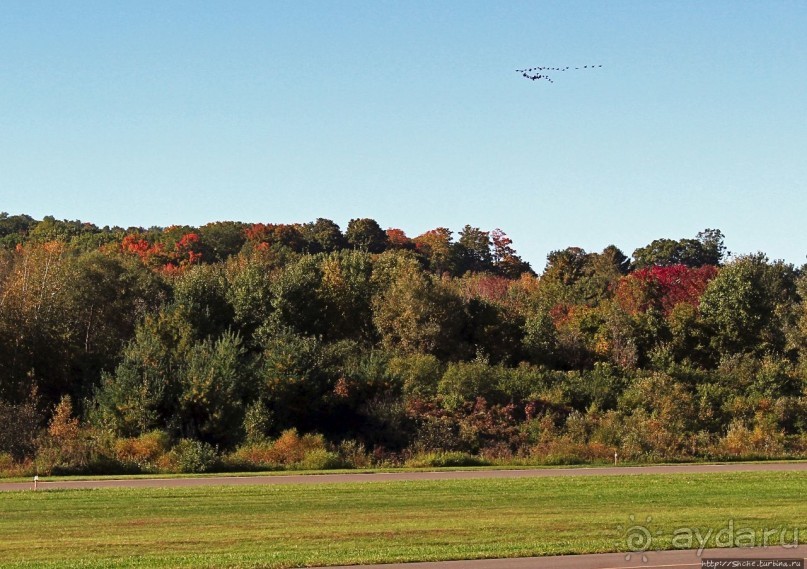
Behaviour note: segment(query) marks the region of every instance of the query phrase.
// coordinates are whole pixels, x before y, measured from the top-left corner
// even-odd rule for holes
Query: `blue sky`
[[[520,253],[540,271],[548,251],[573,245],[596,251],[613,242],[627,253],[660,237],[692,237],[705,227],[722,229],[729,249],[739,254],[758,250],[801,266],[807,252],[803,222],[807,204],[807,5],[803,1],[551,2],[336,2],[5,1],[0,16],[0,211],[92,221],[99,225],[198,225],[217,220],[302,222],[325,216],[345,227],[351,217],[373,217],[384,227],[402,227],[411,237],[436,226],[504,228]],[[554,73],[554,83],[524,80],[514,70],[521,67],[596,65],[602,68]]]

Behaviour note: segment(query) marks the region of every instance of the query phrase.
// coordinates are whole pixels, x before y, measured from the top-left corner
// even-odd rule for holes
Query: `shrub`
[[[294,428],[283,432],[274,442],[254,442],[243,445],[227,459],[232,465],[245,468],[270,469],[295,468],[317,469],[336,468],[335,464],[342,465],[346,463],[335,453],[329,452],[323,436],[316,434],[307,434],[300,436]],[[321,463],[325,466],[315,466]]]
[[[429,452],[427,453],[418,453],[406,461],[405,465],[408,467],[418,468],[427,467],[449,467],[472,466],[483,466],[491,464],[482,458],[461,452]]]
[[[314,450],[326,450],[326,445],[322,435],[314,434],[308,434],[300,436],[295,429],[284,431],[281,435],[272,445],[273,462],[285,466],[289,466],[303,461],[307,453]]]
[[[514,452],[510,445],[503,443],[492,443],[480,449],[478,455],[482,460],[492,464],[511,464],[516,462],[518,451]]]
[[[491,366],[485,361],[480,358],[471,362],[457,362],[449,365],[439,382],[437,392],[442,398],[445,409],[454,410],[461,407],[463,403],[472,401],[478,397],[482,397],[489,401],[495,401],[501,394],[498,388],[502,374],[501,367]]]
[[[418,452],[427,452],[431,450],[454,451],[462,448],[463,444],[459,427],[454,417],[437,414],[420,416],[417,421],[417,431],[411,448]]]
[[[441,363],[434,355],[416,353],[409,355],[400,355],[392,358],[389,363],[389,369],[392,376],[397,378],[402,383],[403,393],[406,398],[430,398],[436,395],[438,382],[441,375]]]
[[[772,458],[784,455],[784,434],[765,424],[758,424],[751,430],[739,420],[735,420],[731,424],[726,434],[718,444],[719,451],[728,456],[738,458]]]
[[[302,460],[292,465],[291,468],[302,470],[323,470],[345,468],[345,463],[337,453],[323,449],[312,449],[306,452]]]
[[[0,476],[13,478],[14,477],[31,477],[37,472],[34,463],[31,459],[25,459],[19,462],[14,460],[13,456],[8,453],[0,453]]]
[[[41,438],[37,455],[35,460],[38,472],[45,474],[70,474],[91,471],[96,464],[106,459],[101,451],[102,432],[80,425],[78,419],[73,416],[73,409],[71,400],[69,396],[64,396],[56,407],[48,428]]]
[[[258,442],[248,443],[240,447],[226,458],[227,465],[233,469],[250,470],[256,469],[263,470],[279,469],[279,465],[275,460],[275,453],[273,449],[273,443],[268,442]]]
[[[169,438],[166,432],[160,431],[152,431],[135,438],[122,438],[115,441],[113,447],[114,457],[123,464],[133,466],[140,470],[150,471],[156,469],[160,460],[169,450]]]
[[[38,474],[45,475],[49,475],[59,470],[58,466],[60,461],[59,449],[53,445],[42,444],[39,449],[34,460],[35,469]]]
[[[15,461],[13,456],[9,453],[4,452],[0,452],[0,476],[5,477],[13,477],[22,476],[24,471],[23,465]]]
[[[537,445],[531,449],[530,457],[542,464],[551,465],[568,465],[598,462],[612,462],[615,449],[604,444],[593,442],[585,443],[573,442],[564,436],[550,442]]]
[[[272,422],[272,413],[262,401],[258,401],[247,407],[245,414],[243,424],[246,440],[249,443],[256,443],[265,441],[266,437],[265,433],[269,430]]]
[[[181,439],[173,449],[170,454],[171,462],[179,472],[186,473],[198,473],[207,472],[213,469],[216,465],[218,461],[217,451],[214,447],[207,443],[200,441],[189,439]]]
[[[12,469],[15,464],[13,457],[8,453],[4,453],[0,452],[0,472],[5,472]]]
[[[339,444],[338,451],[342,460],[347,467],[354,468],[366,468],[370,466],[371,462],[365,447],[363,444],[354,440],[344,440]]]

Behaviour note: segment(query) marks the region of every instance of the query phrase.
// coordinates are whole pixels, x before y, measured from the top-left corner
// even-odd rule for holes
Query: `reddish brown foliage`
[[[257,244],[259,249],[265,249],[277,245],[287,247],[297,252],[301,252],[304,248],[304,240],[299,228],[297,225],[289,224],[269,224],[257,223],[245,229],[245,235],[248,241]]]
[[[677,304],[684,303],[697,306],[707,285],[718,273],[717,267],[710,265],[694,268],[679,264],[670,266],[655,266],[637,270],[619,281],[614,298],[627,313],[635,314],[655,308],[667,315]]]
[[[391,248],[400,249],[414,249],[414,242],[407,236],[403,230],[395,228],[390,228],[385,231]]]
[[[463,279],[460,284],[462,294],[465,299],[480,298],[492,302],[500,302],[506,298],[513,281],[504,277],[493,275],[486,273],[482,273],[469,278]]]

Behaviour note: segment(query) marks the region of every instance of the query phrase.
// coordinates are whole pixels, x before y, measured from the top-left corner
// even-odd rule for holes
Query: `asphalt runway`
[[[649,552],[630,554],[629,560],[626,553],[618,553],[503,559],[469,560],[438,562],[408,563],[354,566],[331,567],[328,569],[627,569],[632,568],[655,569],[689,569],[702,567],[702,560],[731,559],[798,559],[803,561],[807,555],[807,546],[801,545],[797,547],[710,549],[699,552],[694,550]],[[769,569],[773,569],[774,565],[768,565]]]
[[[787,463],[758,463],[698,464],[654,466],[529,469],[404,472],[323,474],[309,475],[215,476],[178,478],[142,478],[91,480],[71,480],[49,481],[41,476],[37,484],[37,490],[63,489],[140,488],[191,487],[201,486],[309,484],[400,481],[530,478],[569,476],[610,476],[687,473],[756,472],[783,471],[807,471],[807,462],[791,462]],[[33,490],[33,482],[0,483],[0,491]]]

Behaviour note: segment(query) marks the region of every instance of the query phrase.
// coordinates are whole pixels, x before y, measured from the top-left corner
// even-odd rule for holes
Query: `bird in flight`
[[[518,69],[515,71],[522,74],[522,76],[533,81],[538,80],[545,80],[551,83],[555,82],[551,78],[547,73],[549,71],[559,71],[564,72],[567,70],[573,70],[601,68],[603,65],[586,65],[582,67],[572,67],[568,66],[564,67],[544,67],[546,66]]]

